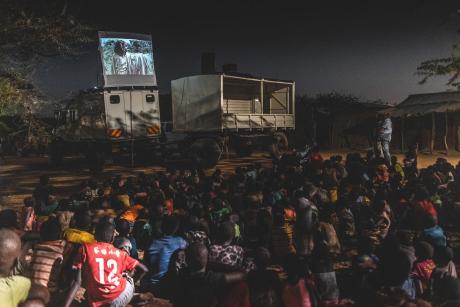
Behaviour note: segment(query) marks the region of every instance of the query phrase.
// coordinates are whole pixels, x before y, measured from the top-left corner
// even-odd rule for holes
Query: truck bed
[[[290,114],[222,114],[222,129],[227,130],[252,129],[291,129],[295,128],[295,122],[294,115]]]

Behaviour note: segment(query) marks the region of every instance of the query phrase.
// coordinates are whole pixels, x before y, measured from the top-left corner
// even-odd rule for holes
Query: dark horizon
[[[77,18],[94,26],[95,30],[104,30],[152,34],[155,66],[161,92],[169,92],[169,80],[186,75],[200,73],[200,52],[215,52],[217,68],[226,63],[237,63],[239,71],[257,76],[296,80],[297,95],[311,95],[334,91],[373,100],[380,99],[392,103],[401,102],[408,94],[448,90],[443,78],[430,79],[426,85],[418,85],[419,77],[415,75],[416,68],[422,61],[437,57],[448,56],[459,37],[457,31],[460,27],[459,6],[455,1],[427,1],[408,0],[401,4],[396,1],[374,4],[359,0],[351,4],[337,1],[309,2],[304,3],[288,2],[279,4],[236,1],[182,3],[131,1],[129,10],[121,9],[123,2],[102,0],[93,6],[87,1],[76,11]],[[96,85],[96,75],[100,67],[96,44],[89,52],[78,59],[56,59],[42,65],[35,77],[42,91],[55,98],[62,98],[70,91],[75,91]]]

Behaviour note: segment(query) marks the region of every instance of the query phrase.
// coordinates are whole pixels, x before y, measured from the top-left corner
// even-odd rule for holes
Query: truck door
[[[158,137],[161,131],[159,102],[158,99],[158,91],[141,90],[135,91],[131,91],[131,115],[133,134],[133,138],[154,137]]]
[[[126,100],[126,94],[122,91],[104,91],[105,117],[106,117],[107,133],[108,137],[112,139],[124,139],[129,138],[129,124],[127,121],[128,117],[125,110],[129,109],[129,100]]]

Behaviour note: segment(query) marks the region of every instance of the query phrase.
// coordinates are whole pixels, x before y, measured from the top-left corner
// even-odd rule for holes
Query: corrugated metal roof
[[[436,113],[451,112],[460,110],[460,91],[453,92],[445,92],[421,94],[411,95],[393,109],[387,111],[394,117],[407,116],[419,116],[431,113]]]
[[[404,101],[397,105],[397,108],[404,107],[414,105],[420,105],[436,103],[440,103],[456,101],[460,102],[460,91],[453,92],[441,92],[435,93],[417,94],[408,96]]]

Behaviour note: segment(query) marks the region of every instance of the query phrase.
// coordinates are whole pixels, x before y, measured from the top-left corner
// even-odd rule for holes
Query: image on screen
[[[134,39],[112,38],[100,38],[100,45],[102,54],[104,75],[154,75],[153,61],[152,41]]]

